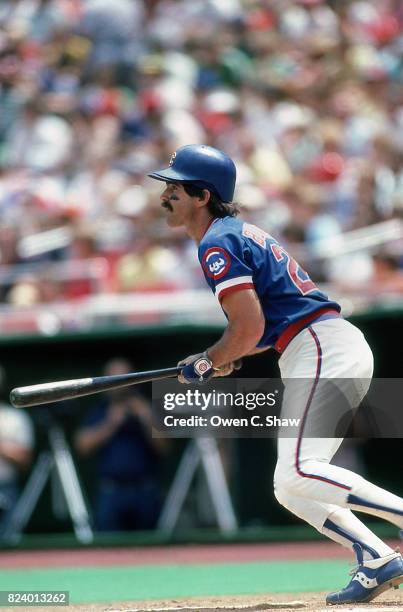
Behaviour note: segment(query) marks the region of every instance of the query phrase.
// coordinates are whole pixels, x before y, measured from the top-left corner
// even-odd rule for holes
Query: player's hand
[[[197,354],[191,355],[178,362],[177,366],[184,366],[193,363],[195,360],[204,355],[204,353],[199,353]]]
[[[241,361],[240,359],[233,362],[231,362],[222,366],[218,368],[214,368],[214,370],[213,377],[223,377],[228,376],[234,372],[234,371],[239,370],[242,366],[242,359]]]
[[[179,382],[187,384],[192,383],[197,383],[202,384],[214,377],[222,377],[230,375],[235,370],[239,370],[242,366],[242,360],[240,359],[217,368],[213,368],[211,361],[205,353],[201,353],[187,357],[178,363],[178,366],[185,366],[178,378]]]
[[[215,372],[213,368],[211,360],[207,357],[206,353],[199,353],[201,354],[192,355],[179,362],[177,366],[184,366],[178,378],[179,382],[187,384],[194,383],[203,384],[212,378]]]

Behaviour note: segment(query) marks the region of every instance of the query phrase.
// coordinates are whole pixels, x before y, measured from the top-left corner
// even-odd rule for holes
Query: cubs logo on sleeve
[[[202,260],[202,266],[208,277],[218,281],[221,278],[227,273],[231,266],[231,256],[226,250],[220,247],[213,247],[206,250]]]
[[[251,272],[238,258],[222,247],[210,247],[204,253],[201,260],[203,269],[211,287],[215,293],[216,297],[220,300],[226,295],[231,292],[254,287]]]

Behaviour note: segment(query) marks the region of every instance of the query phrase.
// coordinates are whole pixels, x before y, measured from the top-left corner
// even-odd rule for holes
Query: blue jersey
[[[249,288],[254,289],[260,301],[265,320],[265,331],[256,347],[274,346],[281,333],[292,324],[307,317],[327,308],[340,312],[339,304],[329,300],[327,296],[317,288],[308,275],[275,239],[260,228],[233,217],[215,218],[200,242],[198,254],[208,284],[219,300],[229,293]]]

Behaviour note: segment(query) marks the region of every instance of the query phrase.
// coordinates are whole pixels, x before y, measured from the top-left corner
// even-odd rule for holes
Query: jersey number
[[[308,278],[304,279],[299,276],[299,271],[306,273],[288,253],[284,248],[277,244],[273,243],[270,246],[273,254],[277,262],[281,262],[285,257],[287,261],[287,270],[291,280],[303,295],[306,295],[311,292],[317,290],[316,285]]]

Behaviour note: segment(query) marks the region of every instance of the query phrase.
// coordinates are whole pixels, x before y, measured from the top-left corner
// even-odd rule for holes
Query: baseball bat
[[[93,394],[104,391],[116,389],[141,383],[178,376],[182,368],[178,367],[172,367],[163,369],[119,375],[104,376],[91,378],[84,378],[59,381],[14,388],[10,394],[10,400],[13,406],[18,407],[27,407],[80,397]]]

